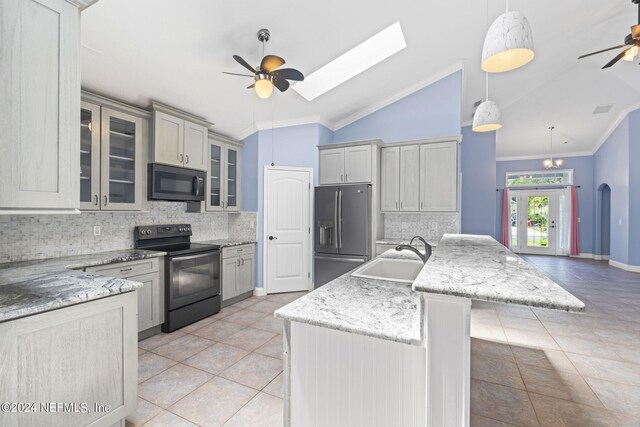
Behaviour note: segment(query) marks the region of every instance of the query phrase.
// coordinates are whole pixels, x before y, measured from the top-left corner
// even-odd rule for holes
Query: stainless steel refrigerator
[[[324,186],[315,188],[315,214],[314,223],[315,229],[314,284],[316,288],[323,285],[369,260],[371,256],[371,185],[367,184],[360,185]]]

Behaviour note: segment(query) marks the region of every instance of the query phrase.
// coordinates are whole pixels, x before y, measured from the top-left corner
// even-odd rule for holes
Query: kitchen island
[[[277,311],[275,316],[285,320],[285,426],[469,426],[470,356],[470,307],[473,299],[579,312],[584,310],[584,304],[489,236],[445,235],[432,255],[412,283],[356,277],[348,273]],[[417,261],[418,257],[411,252],[390,250],[370,262],[385,258]]]
[[[61,258],[0,264],[0,359],[2,363],[0,387],[0,402],[14,406],[0,412],[0,425],[5,426],[77,426],[87,425],[102,426],[119,425],[125,417],[135,410],[137,403],[137,291],[143,283],[97,275],[78,270],[87,267],[159,257],[163,252],[124,250]]]

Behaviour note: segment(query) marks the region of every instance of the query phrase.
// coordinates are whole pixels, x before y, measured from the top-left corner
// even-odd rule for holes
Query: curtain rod
[[[547,186],[543,187],[520,187],[512,188],[510,189],[517,190],[533,190],[554,189],[572,187],[570,186]],[[496,189],[496,192],[504,191],[504,189]],[[580,184],[575,186],[577,188],[581,188]]]

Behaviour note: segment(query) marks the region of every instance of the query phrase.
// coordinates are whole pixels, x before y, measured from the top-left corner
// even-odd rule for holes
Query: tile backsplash
[[[460,233],[460,214],[455,212],[451,213],[394,213],[383,213],[384,233],[384,237],[388,239],[401,239],[406,240],[416,235],[420,235],[429,241],[437,241],[446,233]]]
[[[133,228],[137,225],[188,223],[192,225],[193,234],[192,241],[197,241],[226,238],[257,239],[257,214],[253,212],[229,213],[185,213],[185,203],[175,202],[148,201],[143,212],[83,212],[79,214],[57,215],[12,215],[0,216],[0,262],[7,262],[65,256],[128,248],[133,248]],[[101,230],[100,236],[94,236],[94,226],[99,226]]]

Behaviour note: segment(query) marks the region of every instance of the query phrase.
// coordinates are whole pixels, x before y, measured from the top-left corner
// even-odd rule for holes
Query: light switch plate
[[[101,226],[94,226],[93,228],[93,232],[94,236],[100,236],[101,234]]]

